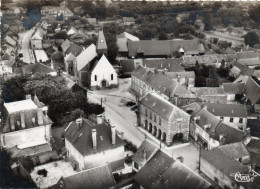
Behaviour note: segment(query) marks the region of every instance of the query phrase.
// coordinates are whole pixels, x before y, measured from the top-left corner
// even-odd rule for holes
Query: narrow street
[[[34,31],[34,28],[33,28],[30,30],[26,31],[26,32],[19,35],[19,41],[21,44],[21,51],[23,54],[23,62],[26,63],[30,64],[31,63],[35,63],[35,62],[32,50],[30,48],[30,39]]]

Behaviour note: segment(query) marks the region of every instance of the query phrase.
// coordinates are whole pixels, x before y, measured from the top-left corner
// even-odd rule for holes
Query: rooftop
[[[146,60],[147,59],[143,60],[143,65],[144,67],[153,68],[159,70],[166,70],[168,72],[185,72],[185,70],[179,63],[176,59],[160,59]]]
[[[26,99],[28,100],[24,100],[7,103],[4,103],[4,105],[10,115],[11,114],[17,112],[23,111],[26,110],[34,110],[32,109],[36,110],[38,108],[34,102],[30,99]]]
[[[106,164],[107,165],[103,165],[93,168],[79,172],[72,175],[62,177],[62,178],[59,183],[61,185],[57,188],[62,188],[69,189],[76,188],[81,189],[79,188],[97,189],[114,187],[116,183],[115,182],[110,166]]]
[[[124,144],[126,143],[117,136],[116,137],[116,143],[114,146],[112,143],[111,133],[111,129],[109,125],[104,124],[99,124],[95,125],[89,121],[85,119],[82,119],[82,125],[80,128],[76,123],[76,121],[71,122],[65,131],[65,138],[84,156],[101,152],[111,149],[126,145]],[[96,129],[97,135],[97,150],[96,152],[93,148],[92,141],[92,129]]]
[[[165,119],[175,120],[179,118],[185,117],[189,117],[189,114],[188,114],[181,109],[171,103],[156,93],[155,92],[151,92],[147,94],[140,102],[142,105],[150,109],[155,112],[162,117],[167,118]]]

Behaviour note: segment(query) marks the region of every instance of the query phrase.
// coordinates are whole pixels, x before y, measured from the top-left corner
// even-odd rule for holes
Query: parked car
[[[131,109],[133,111],[138,109],[138,105],[134,105]]]
[[[136,103],[132,101],[128,101],[127,103],[126,101],[126,106],[128,107],[132,107],[132,106],[136,105]]]

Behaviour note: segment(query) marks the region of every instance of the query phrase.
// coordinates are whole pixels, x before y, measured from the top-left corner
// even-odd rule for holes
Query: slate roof
[[[93,44],[92,43],[89,47],[84,50],[77,56],[75,60],[77,64],[77,70],[79,71],[85,67],[87,65],[96,57],[97,57],[96,46]]]
[[[144,166],[146,162],[148,162],[155,154],[159,149],[158,147],[151,142],[149,140],[145,139],[140,146],[137,151],[134,155],[132,159],[135,162],[139,165],[142,166]],[[144,152],[145,154],[145,159],[144,156]]]
[[[241,142],[245,137],[246,133],[242,131],[234,128],[224,123],[220,123],[216,128],[214,132],[213,134],[212,132],[212,136],[214,139],[219,141],[219,137],[220,135],[224,135],[225,139],[223,142],[223,144],[228,144],[237,142]]]
[[[143,66],[146,67],[153,68],[159,70],[167,70],[167,72],[184,72],[185,70],[179,63],[181,62],[179,62],[174,59],[158,59],[148,60],[144,59],[143,62]]]
[[[204,49],[203,45],[201,46],[198,40],[194,39],[195,40],[150,40],[130,41],[128,43],[129,55],[130,57],[134,56],[138,53],[142,52],[145,56],[153,55],[157,55],[170,56],[174,51],[178,51],[180,48],[184,48],[185,53],[194,52],[194,54],[204,53]]]
[[[104,35],[103,30],[100,30],[98,34],[97,46],[97,50],[107,49],[107,45],[106,40]]]
[[[179,118],[184,118],[182,117],[188,118],[190,117],[189,114],[188,114],[181,109],[171,103],[156,93],[154,92],[149,92],[139,103],[148,108],[162,117],[168,120],[175,120]]]
[[[126,145],[124,144],[126,143],[117,136],[116,137],[116,143],[114,146],[112,143],[111,134],[111,130],[109,126],[105,124],[101,124],[95,125],[93,124],[89,121],[85,119],[82,119],[82,126],[79,128],[76,123],[76,121],[71,122],[69,126],[66,128],[65,133],[65,137],[79,152],[81,155],[85,156],[96,153],[93,149],[92,140],[92,129],[96,129],[97,133],[97,153],[98,153],[111,149]]]
[[[247,81],[244,89],[244,92],[243,92],[251,102],[253,104],[259,103],[260,99],[260,85],[250,77]]]
[[[207,111],[211,112],[212,114],[216,116],[231,117],[243,117],[243,118],[247,117],[247,110],[245,106],[241,104],[229,104],[211,103],[205,103],[205,104]]]
[[[66,177],[62,177],[60,181],[58,182],[64,187],[58,187],[61,188],[69,189],[73,188],[82,189],[88,188],[86,189],[103,189],[108,188],[115,187],[116,183],[113,176],[110,166],[106,164],[97,167],[85,170],[82,171]]]
[[[231,173],[236,173],[238,172],[242,174],[244,173],[248,173],[248,167],[240,163],[229,156],[218,147],[217,147],[210,150],[203,150],[201,154],[202,158],[219,170],[228,177],[234,180],[234,177],[231,176]]]
[[[167,155],[161,151],[158,151],[148,163],[134,176],[134,180],[144,188],[147,189],[156,189],[160,188],[167,189],[191,189],[189,188],[198,189],[206,189],[211,185],[201,177],[196,174],[179,162],[174,160]]]
[[[245,83],[224,83],[222,84],[224,89],[225,93],[230,94],[242,94],[245,86]]]

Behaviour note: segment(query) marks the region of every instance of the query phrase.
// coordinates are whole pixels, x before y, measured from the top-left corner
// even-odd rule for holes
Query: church
[[[79,83],[81,86],[85,86],[91,89],[95,89],[108,88],[117,87],[118,85],[118,80],[116,71],[108,60],[106,56],[107,56],[107,47],[105,37],[103,31],[104,30],[100,30],[98,34],[98,36],[97,45],[92,44],[78,55],[74,61],[74,67],[73,65],[74,75],[78,77]]]

